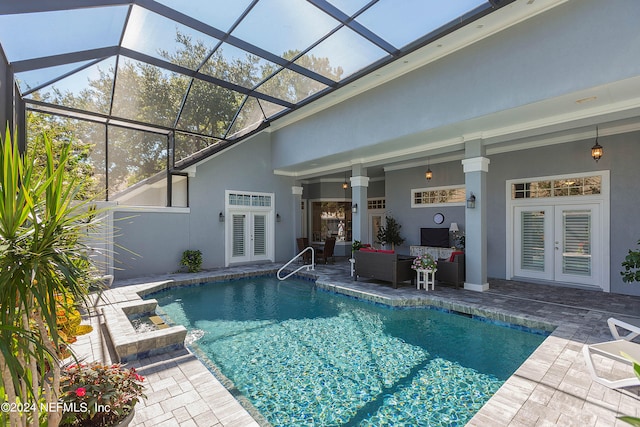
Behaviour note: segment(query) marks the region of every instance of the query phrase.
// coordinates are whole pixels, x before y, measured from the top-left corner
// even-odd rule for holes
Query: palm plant
[[[97,216],[88,207],[88,202],[76,203],[76,196],[83,188],[77,177],[70,175],[66,169],[71,157],[71,144],[64,145],[58,153],[54,153],[51,142],[45,135],[42,139],[46,153],[46,162],[40,171],[33,167],[33,159],[20,153],[16,144],[11,142],[11,135],[8,130],[0,149],[0,162],[2,169],[0,176],[0,284],[0,394],[5,402],[21,405],[26,411],[9,413],[10,423],[16,426],[33,425],[43,422],[50,426],[58,425],[61,415],[54,411],[40,412],[40,404],[57,402],[59,398],[60,378],[59,355],[65,344],[57,328],[58,301],[70,299],[83,302],[89,273],[87,251],[80,239]]]

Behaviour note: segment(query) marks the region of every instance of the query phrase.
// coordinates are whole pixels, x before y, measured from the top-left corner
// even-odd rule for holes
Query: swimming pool
[[[171,322],[187,326],[190,345],[213,363],[273,426],[364,426],[395,425],[463,426],[543,340],[542,336],[431,309],[392,309],[320,290],[308,281],[289,279],[283,283],[270,276],[170,289],[154,295],[159,305],[158,311]]]

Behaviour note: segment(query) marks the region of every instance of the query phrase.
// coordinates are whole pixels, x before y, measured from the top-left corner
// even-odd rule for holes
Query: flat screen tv
[[[420,236],[421,246],[442,247],[450,247],[449,240],[449,228],[420,228]]]

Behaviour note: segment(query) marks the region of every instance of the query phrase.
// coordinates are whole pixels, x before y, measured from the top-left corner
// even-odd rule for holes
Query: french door
[[[514,275],[520,277],[546,280],[600,287],[603,258],[601,251],[602,245],[600,241],[600,204],[566,204],[531,206],[514,206],[514,246]]]
[[[225,255],[226,265],[251,262],[273,260],[275,249],[273,195],[268,193],[244,193],[228,191],[225,220],[226,224],[225,231]]]

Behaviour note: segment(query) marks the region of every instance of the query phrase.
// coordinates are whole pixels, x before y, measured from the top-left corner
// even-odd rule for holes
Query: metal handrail
[[[295,256],[288,262],[278,270],[277,274],[277,278],[282,281],[288,278],[299,271],[305,268],[309,271],[310,270],[315,270],[314,265],[315,267],[315,251],[313,247],[309,246],[300,252]],[[302,255],[310,249],[312,258],[311,260],[311,264],[306,264],[291,272],[284,277],[280,277],[280,273],[288,266]]]

